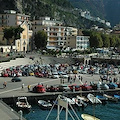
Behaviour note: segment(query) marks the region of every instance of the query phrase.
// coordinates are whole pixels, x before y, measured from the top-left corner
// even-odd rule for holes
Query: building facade
[[[78,50],[87,50],[89,47],[89,36],[68,36],[67,38],[67,42],[66,47],[73,48],[71,49]]]
[[[40,17],[40,19],[38,20],[34,20],[32,24],[32,29],[34,34],[35,34],[39,31],[44,30],[47,34],[48,37],[47,42],[48,40],[46,48],[47,47],[49,49],[58,49],[65,44],[65,34],[64,36],[65,32],[64,34],[65,27],[61,25],[63,24],[62,23],[58,21],[54,20],[51,20],[50,17]]]
[[[16,13],[16,11],[12,10],[5,10],[3,14],[0,14],[0,26],[5,27],[16,26],[20,25],[25,21],[29,21],[29,17],[31,16],[28,15]]]
[[[6,28],[19,26],[24,29],[20,36],[21,36],[21,38],[16,40],[15,39],[15,43],[14,46],[13,44],[14,48],[13,47],[14,51],[18,51],[18,52],[22,51],[27,52],[25,51],[29,51],[31,50],[32,30],[30,30],[29,18],[30,16],[22,14],[16,13],[16,11],[10,10],[6,10],[5,9],[4,14],[0,14],[0,29],[1,27],[0,32],[0,42],[2,43],[4,42],[4,46],[7,45],[6,41],[4,37],[3,28]],[[4,48],[7,49],[5,48],[7,47],[3,47],[3,44],[1,49],[3,49],[3,52],[8,52],[9,50],[4,50]]]

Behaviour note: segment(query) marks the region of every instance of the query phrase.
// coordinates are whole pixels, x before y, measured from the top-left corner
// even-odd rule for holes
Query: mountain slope
[[[31,16],[31,20],[34,19],[38,19],[40,17],[44,16],[48,16],[57,20],[60,21],[64,22],[65,25],[71,26],[79,28],[89,28],[93,25],[96,24],[94,25],[104,26],[104,25],[97,22],[94,22],[81,17],[81,16],[78,10],[77,12],[72,5],[69,0],[0,0],[0,4],[2,5],[0,8],[0,12],[3,12],[3,10],[10,9],[16,10],[16,11],[20,13],[24,13],[29,15]],[[92,6],[92,3],[91,4]]]
[[[90,14],[97,17],[98,16],[103,19],[103,18],[110,22],[112,26],[119,23],[120,21],[119,11],[120,9],[120,0],[69,0],[73,6],[81,9],[84,11],[84,10],[88,10],[92,13]]]

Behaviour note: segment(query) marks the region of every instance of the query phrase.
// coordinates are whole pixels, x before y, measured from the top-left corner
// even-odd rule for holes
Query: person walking
[[[24,89],[24,82],[22,85],[22,89]]]
[[[3,84],[3,88],[6,88],[7,85],[6,80]]]
[[[32,86],[28,85],[28,91],[30,91],[30,87]]]

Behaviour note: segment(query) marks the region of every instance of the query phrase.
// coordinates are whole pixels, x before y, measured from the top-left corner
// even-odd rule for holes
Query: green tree
[[[113,35],[112,35],[109,37],[110,41],[110,45],[111,47],[115,47],[116,43],[116,37]]]
[[[95,32],[92,32],[90,36],[90,47],[102,47],[103,46],[103,42],[100,34]]]
[[[47,42],[47,36],[46,32],[42,31],[38,31],[37,34],[34,35],[34,38],[35,44],[38,50],[39,48],[42,49],[46,48]]]
[[[6,38],[8,46],[9,45],[10,45],[15,42],[16,39],[20,39],[20,33],[22,33],[24,29],[19,26],[15,27],[5,28],[3,28],[4,38]],[[12,40],[12,41],[11,42],[11,40]]]
[[[110,47],[110,40],[108,35],[104,34],[101,35],[103,43],[103,47]]]

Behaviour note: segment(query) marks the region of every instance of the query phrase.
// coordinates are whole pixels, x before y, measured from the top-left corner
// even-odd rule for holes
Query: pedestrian
[[[24,89],[24,82],[22,85],[22,89]]]
[[[78,77],[80,81],[80,74]]]
[[[6,84],[6,80],[3,84],[3,88],[6,88],[7,82]]]
[[[68,76],[68,82],[70,82],[70,76]]]
[[[30,87],[32,86],[28,85],[28,91],[30,91]]]
[[[64,79],[63,77],[62,83],[64,84]]]
[[[82,82],[83,78],[81,75],[81,80]]]

